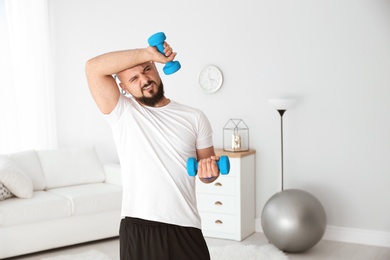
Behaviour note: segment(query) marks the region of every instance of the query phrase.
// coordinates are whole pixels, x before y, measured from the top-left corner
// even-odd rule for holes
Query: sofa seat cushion
[[[71,216],[71,202],[66,198],[57,194],[40,191],[33,192],[33,197],[29,199],[11,198],[1,202],[0,205],[0,226],[8,226],[31,223],[36,222],[50,220],[58,218],[65,218]]]
[[[47,192],[63,196],[67,198],[71,201],[72,205],[72,214],[75,215],[91,214],[92,213],[116,210],[120,209],[121,207],[122,188],[116,185],[109,184],[105,183],[92,183],[90,184],[78,185],[67,187],[52,189],[48,190]]]

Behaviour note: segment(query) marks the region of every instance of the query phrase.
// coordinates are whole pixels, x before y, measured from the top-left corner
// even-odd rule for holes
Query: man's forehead
[[[130,72],[136,72],[143,71],[145,67],[152,65],[150,64],[152,63],[148,61],[148,62],[143,63],[128,69],[127,71]]]
[[[124,70],[118,73],[117,72],[118,77],[124,76],[129,77],[134,76],[139,73],[143,71],[145,68],[146,67],[151,65],[151,62],[148,61],[148,62],[143,63],[135,66],[131,68]]]

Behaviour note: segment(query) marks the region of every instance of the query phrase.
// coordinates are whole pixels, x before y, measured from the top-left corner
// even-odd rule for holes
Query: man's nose
[[[140,74],[139,78],[142,85],[144,85],[148,83],[150,79],[149,78],[149,77],[144,74]]]

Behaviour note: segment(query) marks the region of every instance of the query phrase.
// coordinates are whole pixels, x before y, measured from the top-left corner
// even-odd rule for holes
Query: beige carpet
[[[213,246],[209,247],[210,254],[211,256],[211,260],[287,260],[288,258],[285,254],[272,245],[267,245],[260,246],[252,245],[237,245],[217,246]],[[96,250],[90,250],[85,252],[76,254],[63,255],[47,258],[41,260],[120,260],[118,259],[112,259],[106,255]]]
[[[89,250],[87,251],[82,253],[63,255],[61,255],[53,257],[44,258],[41,260],[115,260],[113,259],[112,259],[106,255],[97,250]]]
[[[274,246],[270,244],[260,246],[252,245],[235,245],[219,246],[215,246],[209,247],[210,254],[211,256],[211,260],[287,260],[288,258],[284,253]]]

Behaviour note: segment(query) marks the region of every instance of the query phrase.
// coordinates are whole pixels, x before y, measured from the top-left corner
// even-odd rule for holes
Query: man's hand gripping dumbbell
[[[230,162],[228,157],[226,156],[212,156],[211,158],[202,160],[198,163],[196,159],[192,157],[187,160],[187,171],[189,176],[196,176],[200,171],[199,177],[203,179],[208,180],[215,178],[213,177],[218,177],[219,173],[219,172],[224,175],[229,173],[230,169]],[[201,176],[202,171],[206,172],[210,172],[214,173],[214,176]],[[217,163],[212,164],[211,168],[210,170],[209,162],[212,160],[216,162]]]

